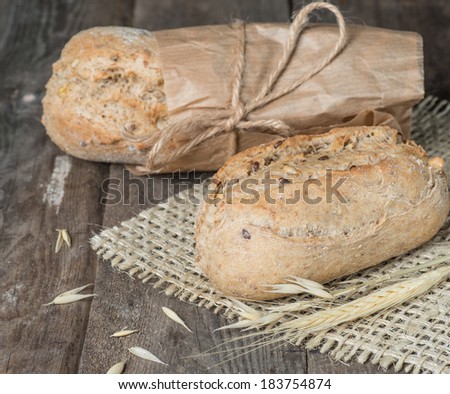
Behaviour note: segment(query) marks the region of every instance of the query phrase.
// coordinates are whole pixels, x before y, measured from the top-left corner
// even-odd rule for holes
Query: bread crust
[[[145,163],[147,151],[167,121],[167,108],[163,87],[163,78],[159,60],[157,43],[153,34],[145,30],[122,27],[96,27],[81,32],[71,38],[64,48],[60,58],[53,66],[53,73],[46,86],[46,94],[43,100],[43,114],[42,121],[51,139],[64,151],[82,159],[104,162],[129,163]],[[153,139],[138,141],[139,137],[151,135]],[[133,137],[124,139],[124,133]]]
[[[196,225],[197,264],[221,292],[234,297],[249,299],[270,299],[280,296],[267,292],[267,285],[284,283],[292,275],[323,283],[374,265],[419,246],[434,236],[446,219],[450,208],[447,179],[443,171],[443,160],[435,158],[429,159],[423,149],[412,142],[401,142],[396,131],[388,127],[356,127],[334,130],[321,136],[298,136],[249,149],[229,159],[213,178],[214,194],[220,201],[214,204],[204,202],[199,212]],[[255,190],[261,195],[268,187],[261,184],[264,177],[273,181],[271,196],[275,202],[262,198],[252,204],[242,202],[249,195],[243,191],[244,182],[256,182]],[[339,191],[345,202],[330,193],[326,186],[332,177],[331,186],[343,178]],[[303,196],[293,204],[286,202],[295,195],[295,190],[306,191],[307,196]],[[309,188],[302,189],[309,182]]]

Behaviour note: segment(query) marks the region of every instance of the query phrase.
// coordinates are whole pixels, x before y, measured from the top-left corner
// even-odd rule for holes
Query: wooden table
[[[1,304],[0,373],[103,373],[114,363],[127,358],[127,372],[154,373],[323,373],[381,373],[377,366],[333,362],[328,356],[290,346],[274,349],[267,347],[213,368],[207,367],[220,362],[220,356],[184,358],[205,350],[231,337],[230,332],[212,332],[226,323],[224,319],[207,310],[179,301],[113,270],[108,264],[99,261],[89,245],[90,237],[103,228],[116,225],[152,204],[138,205],[138,195],[130,197],[130,205],[101,205],[102,181],[122,175],[122,166],[93,163],[67,157],[48,139],[40,122],[44,86],[51,73],[51,65],[58,57],[63,46],[72,35],[83,29],[97,25],[128,25],[154,30],[192,25],[227,23],[232,17],[252,21],[288,21],[294,2],[285,0],[206,0],[40,1],[18,1],[0,0],[0,249]],[[445,0],[425,1],[369,1],[343,0],[336,2],[350,20],[392,28],[415,30],[425,35],[427,93],[450,99],[448,67],[450,55],[447,49],[450,36],[449,3]],[[42,306],[60,292],[91,282],[98,298],[63,306]],[[126,348],[136,345],[151,348],[170,367],[140,360],[128,354]],[[176,310],[193,330],[192,334],[161,316],[161,305]],[[68,228],[74,245],[54,254],[56,228]],[[140,334],[120,339],[109,338],[109,334],[124,326],[141,328]],[[63,194],[51,204],[43,198],[53,178]],[[72,165],[65,179],[58,171],[66,160]]]

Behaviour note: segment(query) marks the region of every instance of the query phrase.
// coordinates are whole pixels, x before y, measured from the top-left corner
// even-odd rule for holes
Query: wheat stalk
[[[307,332],[326,330],[346,322],[362,318],[380,311],[394,306],[416,297],[424,293],[447,277],[450,273],[450,267],[443,267],[423,274],[419,277],[398,282],[373,293],[337,307],[321,311],[280,324],[276,329],[278,332],[295,329],[297,331],[309,331]]]
[[[338,297],[347,296],[364,288],[365,289],[379,285],[384,282],[398,278],[406,275],[415,272],[441,264],[448,261],[450,256],[446,255],[440,257],[413,267],[396,271],[392,273],[386,274],[360,284],[333,291],[326,290],[324,286],[315,282],[295,277],[291,277],[290,281],[296,284],[276,285],[272,285],[276,292],[289,293],[288,287],[297,286],[291,293],[305,293],[319,297],[312,299],[302,299],[296,302],[290,303],[282,303],[267,307],[268,313],[265,314],[235,299],[232,300],[241,319],[237,322],[231,324],[220,328],[215,331],[240,328],[246,330],[268,326],[272,326],[289,316],[289,314],[296,313],[313,308],[317,309],[320,308],[327,310],[336,303]]]
[[[343,323],[361,318],[402,303],[412,298],[419,296],[444,279],[450,274],[450,267],[446,266],[426,273],[418,277],[401,281],[353,301],[331,308],[323,310],[310,314],[297,317],[274,326],[275,327],[263,331],[268,334],[288,334],[291,338],[296,337],[296,333],[312,332],[329,329]],[[242,320],[238,322],[221,328],[221,329],[232,328],[254,328],[263,325],[269,316],[277,315],[275,313],[271,313],[248,321]],[[278,320],[283,316],[277,316]]]

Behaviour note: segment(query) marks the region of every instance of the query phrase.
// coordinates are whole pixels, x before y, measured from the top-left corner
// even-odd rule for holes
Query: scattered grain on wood
[[[128,349],[131,353],[140,358],[151,361],[159,363],[166,365],[168,365],[168,364],[164,362],[154,355],[154,354],[147,350],[143,348],[139,347],[132,347]]]
[[[172,320],[186,328],[189,332],[193,332],[192,331],[178,315],[172,310],[166,307],[162,307],[163,312]]]
[[[123,362],[119,362],[115,364],[110,368],[109,368],[106,374],[122,374],[125,368],[125,363]]]

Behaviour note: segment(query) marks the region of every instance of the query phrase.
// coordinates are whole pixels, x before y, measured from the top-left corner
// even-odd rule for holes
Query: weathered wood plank
[[[40,123],[41,109],[40,103],[46,82],[51,72],[51,63],[57,58],[62,47],[71,36],[83,28],[98,24],[123,23],[129,13],[124,2],[87,1],[71,2],[17,2],[1,1],[0,8],[2,31],[0,42],[0,134],[1,138],[0,179],[0,262],[2,303],[1,308],[0,373],[61,372],[76,372],[83,343],[91,303],[85,302],[64,306],[42,307],[61,291],[94,281],[96,260],[87,242],[94,225],[101,223],[102,212],[98,207],[100,181],[108,174],[109,166],[85,162],[67,157],[49,141]],[[68,228],[74,244],[70,250],[65,248],[57,255],[53,253],[56,237],[56,228]]]
[[[253,0],[230,0],[226,1],[220,0],[200,0],[188,2],[181,0],[167,0],[163,2],[155,0],[136,0],[134,16],[134,26],[144,28],[150,30],[157,30],[199,25],[216,24],[225,24],[230,22],[234,18],[238,18],[250,22],[285,22],[289,20],[290,14],[290,8],[287,0],[258,0],[257,2]]]

